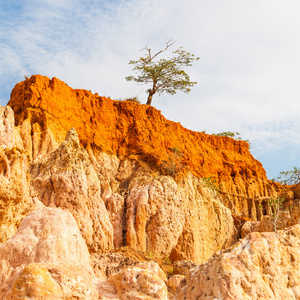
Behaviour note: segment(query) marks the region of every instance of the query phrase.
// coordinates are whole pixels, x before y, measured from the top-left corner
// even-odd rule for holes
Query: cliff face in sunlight
[[[74,127],[79,135],[80,144],[86,149],[90,150],[94,153],[103,152],[115,155],[120,158],[127,157],[145,162],[149,165],[163,171],[168,168],[167,162],[173,159],[174,153],[172,149],[180,150],[180,173],[190,172],[197,177],[213,177],[223,192],[228,193],[227,205],[233,209],[230,199],[235,199],[236,212],[246,214],[256,219],[256,209],[254,203],[242,199],[268,197],[276,194],[274,187],[267,179],[266,174],[261,163],[254,159],[249,150],[248,144],[243,141],[237,141],[229,137],[219,137],[189,130],[177,123],[165,119],[158,110],[151,106],[143,105],[127,101],[116,101],[93,94],[85,90],[73,90],[64,83],[56,78],[51,79],[39,75],[33,76],[29,80],[18,83],[13,90],[8,104],[12,107],[15,113],[16,125],[25,127],[33,139],[27,142],[26,149],[34,159],[49,148],[53,148],[64,140],[65,135],[70,128]],[[42,137],[48,131],[49,137],[47,141]]]
[[[264,214],[273,214],[267,200],[282,193],[285,188],[268,180],[261,163],[254,159],[246,142],[187,130],[178,123],[167,120],[154,107],[127,101],[116,101],[93,94],[85,90],[74,90],[58,79],[35,75],[28,80],[18,83],[13,90],[7,107],[0,109],[0,299],[18,299],[27,297],[41,299],[173,299],[178,285],[177,299],[192,299],[193,295],[214,295],[218,293],[226,295],[228,289],[207,292],[194,286],[201,276],[204,281],[203,266],[193,275],[189,270],[211,258],[210,265],[214,273],[229,249],[215,257],[216,252],[231,247],[232,262],[240,258],[235,255],[234,245],[240,236],[256,231],[266,231],[273,228]],[[300,212],[299,206],[295,205],[289,217],[285,217],[284,227],[297,223]],[[275,244],[282,243],[282,253],[287,253],[285,240],[271,235]],[[287,199],[295,204],[297,195],[296,190],[287,192]],[[261,281],[256,290],[269,288]],[[244,287],[242,283],[237,290],[229,290],[234,294]],[[280,277],[287,269],[281,269],[276,274]],[[250,240],[246,238],[237,247],[241,247]],[[270,250],[264,248],[263,256],[267,257]],[[270,235],[261,235],[258,239],[263,241]],[[295,247],[295,258],[299,252],[297,242]],[[231,285],[230,277],[223,284]],[[251,294],[248,288],[246,294]]]

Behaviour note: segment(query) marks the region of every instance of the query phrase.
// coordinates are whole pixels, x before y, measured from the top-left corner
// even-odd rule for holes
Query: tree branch
[[[151,54],[151,48],[149,48],[146,46],[140,51],[144,50],[148,51],[149,57],[148,61],[145,64],[145,65],[149,63],[151,61],[157,56],[168,49],[168,48],[172,46],[175,42],[173,39],[171,39],[166,42],[166,47],[162,50],[161,50],[158,52],[152,57]]]

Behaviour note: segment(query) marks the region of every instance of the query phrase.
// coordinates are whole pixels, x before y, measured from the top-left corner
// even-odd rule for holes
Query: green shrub
[[[249,145],[249,149],[251,148],[251,144],[249,140],[246,140],[242,139],[239,132],[223,131],[225,132],[211,134],[217,136],[222,136],[231,137],[237,140],[242,140],[248,143]]]
[[[167,160],[163,160],[162,164],[162,168],[166,174],[174,177],[179,171],[183,169],[182,161],[183,153],[176,147],[172,148],[169,148],[170,152],[168,156]]]
[[[206,177],[202,178],[205,185],[210,189],[217,193],[220,193],[221,191],[221,186],[219,186],[216,184],[216,180],[211,176],[210,177]]]
[[[292,185],[296,184],[300,182],[300,169],[296,167],[295,166],[292,170],[288,171],[281,171],[279,176],[275,179],[275,178],[271,180],[274,181],[278,182],[282,184]]]
[[[269,199],[268,203],[270,208],[271,208],[271,212],[270,215],[272,223],[273,223],[275,232],[277,232],[277,224],[281,222],[279,218],[282,212],[285,212],[286,210],[284,207],[284,201],[285,201],[284,197],[275,197],[277,198],[273,198]]]

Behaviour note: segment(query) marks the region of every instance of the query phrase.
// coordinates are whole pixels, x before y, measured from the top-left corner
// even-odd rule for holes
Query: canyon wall
[[[237,220],[260,220],[265,212],[270,213],[267,200],[282,193],[283,187],[268,180],[261,163],[254,159],[246,142],[188,130],[178,123],[167,120],[154,107],[127,101],[115,101],[84,90],[74,90],[56,78],[50,79],[44,76],[34,75],[28,80],[18,83],[13,90],[7,107],[0,107],[0,264],[0,299],[17,299],[28,296],[38,299],[63,299],[75,297],[79,299],[98,299],[98,294],[104,299],[135,299],[170,299],[176,294],[176,287],[184,275],[178,275],[171,280],[167,290],[167,281],[159,267],[150,263],[135,265],[123,270],[108,278],[97,269],[100,264],[98,258],[104,255],[112,255],[109,264],[115,263],[113,253],[126,246],[136,252],[161,261],[193,261],[199,264],[204,263],[217,252],[232,246],[239,237]],[[186,298],[186,292],[189,288],[186,280],[187,287],[182,283],[178,297]],[[298,222],[298,213],[294,213],[291,225]],[[37,279],[42,277],[44,284],[42,288]],[[291,192],[289,197],[292,202],[296,193]],[[136,282],[136,286],[131,286],[132,280]],[[51,296],[44,298],[48,291]]]
[[[25,81],[18,83],[13,90],[8,105],[12,107],[15,113],[16,125],[23,140],[24,148],[34,161],[57,147],[64,139],[70,128],[74,127],[78,134],[80,143],[96,161],[103,152],[122,160],[129,159],[141,162],[165,175],[176,173],[183,175],[190,172],[197,177],[212,177],[220,187],[223,194],[224,204],[237,214],[247,216],[256,219],[261,217],[258,208],[258,203],[269,197],[277,195],[277,186],[267,180],[266,173],[261,163],[252,156],[247,142],[235,140],[229,137],[220,137],[192,131],[185,128],[178,123],[165,119],[158,110],[153,107],[128,101],[116,101],[93,94],[86,90],[74,90],[56,78],[50,79],[44,76],[36,75]]]

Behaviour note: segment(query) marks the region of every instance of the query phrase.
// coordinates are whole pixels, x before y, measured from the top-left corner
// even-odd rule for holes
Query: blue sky
[[[179,92],[174,96],[154,96],[153,103],[167,118],[179,122],[184,126],[195,131],[205,130],[209,133],[228,131],[239,132],[243,138],[251,141],[252,146],[251,151],[255,158],[262,162],[269,178],[275,177],[283,170],[288,170],[295,166],[300,166],[299,148],[300,142],[299,118],[300,106],[300,17],[300,0],[185,0],[133,0],[123,1],[69,0],[0,0],[0,105],[6,105],[12,89],[16,83],[24,79],[24,75],[40,74],[61,79],[74,88],[84,88],[117,99],[137,96],[144,104],[146,100],[145,87],[138,86],[133,82],[127,82],[124,77],[130,75],[132,66],[128,65],[129,59],[137,59],[144,53],[140,51],[147,45],[155,51],[163,48],[167,40],[173,38],[175,42],[173,50],[181,46],[202,59],[187,70],[192,80],[199,82],[188,95]]]

